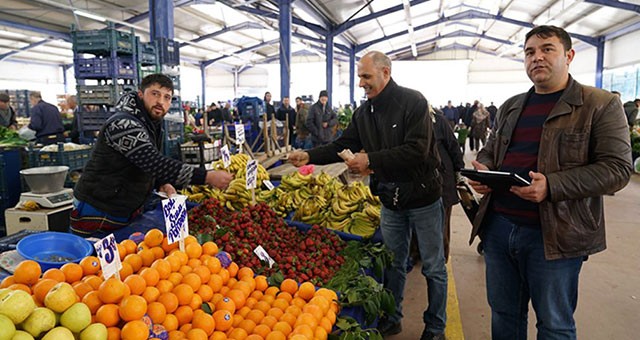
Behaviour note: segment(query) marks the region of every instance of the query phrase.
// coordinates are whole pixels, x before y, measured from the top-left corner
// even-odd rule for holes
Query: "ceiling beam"
[[[21,52],[26,51],[32,48],[45,44],[50,41],[52,40],[50,39],[45,39],[40,41],[32,43],[20,48],[13,51],[8,52],[1,55],[0,56],[0,62],[5,60]]]
[[[464,30],[459,30],[446,34],[438,35],[438,36],[416,43],[417,47],[420,47],[441,40],[449,38],[463,37],[478,38],[492,41],[504,44],[514,45],[515,44],[507,40],[487,35],[484,33],[482,34],[471,32]],[[410,46],[406,46],[389,52],[387,53],[392,55],[405,52],[410,50]]]
[[[342,23],[334,28],[331,32],[335,35],[338,35],[355,26],[375,19],[385,15],[393,13],[404,10],[403,4],[400,4],[381,11],[371,13],[362,17],[347,21]],[[413,6],[430,1],[431,0],[413,0],[409,2],[409,6]]]
[[[278,20],[278,13],[244,5],[240,6],[233,7],[234,9],[252,14],[269,18],[274,20]],[[301,19],[296,17],[292,17],[292,23],[296,25],[305,27],[323,36],[327,36],[327,29],[319,25],[307,22]]]
[[[248,29],[263,29],[263,26],[257,23],[248,21],[250,22],[245,22],[235,25],[226,27],[218,31],[204,35],[194,39],[190,40],[190,42],[199,42],[203,40],[210,39],[222,34],[233,31]],[[186,42],[180,44],[180,47],[182,47],[189,44]]]
[[[483,49],[474,48],[463,44],[454,43],[454,44],[443,47],[437,47],[425,54],[421,55],[422,57],[434,54],[440,51],[458,50],[479,52],[485,54],[495,56],[499,56],[495,51]],[[409,55],[403,56],[394,60],[417,60]],[[523,63],[523,59],[515,58],[510,58],[500,57],[503,58],[508,59],[516,62]]]
[[[233,52],[229,54],[202,62],[205,68],[212,64],[223,59],[230,57],[237,54],[241,54],[247,52],[255,50],[261,47],[279,42],[279,37],[278,39],[274,39],[272,40],[266,41],[250,46]]]
[[[584,2],[589,3],[600,5],[605,7],[609,7],[631,11],[638,13],[640,13],[640,5],[630,4],[632,3],[618,1],[614,0],[583,0]]]
[[[69,33],[64,33],[57,31],[47,29],[33,26],[27,24],[10,21],[8,20],[0,19],[0,25],[10,27],[16,29],[24,30],[37,33],[48,36],[50,38],[63,40],[68,42],[72,41]]]

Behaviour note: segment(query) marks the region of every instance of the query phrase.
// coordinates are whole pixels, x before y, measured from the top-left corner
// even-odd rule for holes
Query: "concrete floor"
[[[575,314],[579,340],[603,340],[607,339],[626,340],[640,339],[640,249],[638,245],[640,238],[640,175],[634,174],[628,186],[613,196],[605,196],[605,213],[607,236],[607,250],[590,257],[581,270],[578,307]],[[490,311],[486,298],[484,260],[476,251],[477,239],[471,247],[467,244],[471,227],[460,205],[455,205],[452,215],[451,257],[449,263],[449,297],[447,335],[448,340],[481,340],[490,339]],[[423,328],[422,313],[426,306],[426,283],[418,268],[408,274],[404,305],[403,332],[387,339],[396,340],[419,339]],[[529,339],[536,339],[535,316],[530,306],[529,321]],[[476,156],[468,151],[464,158],[467,163]]]

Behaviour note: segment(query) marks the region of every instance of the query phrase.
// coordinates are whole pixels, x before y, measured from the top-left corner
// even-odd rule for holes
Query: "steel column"
[[[332,34],[328,34],[326,38],[326,54],[325,52],[326,58],[326,90],[329,95],[327,106],[332,107],[332,101],[333,71],[333,38],[334,38]]]
[[[174,40],[174,8],[173,1],[169,0],[149,0],[149,11],[150,33],[150,40],[154,41],[161,38]]]
[[[279,44],[280,52],[280,98],[289,97],[290,93],[291,73],[291,47],[292,23],[291,0],[279,0],[279,28],[280,40]]]
[[[602,88],[604,62],[605,40],[605,36],[601,36],[596,40],[598,40],[597,51],[596,63],[595,82],[595,87]]]
[[[200,69],[202,85],[202,105],[203,111],[206,107],[206,67],[204,63],[200,63]]]
[[[351,46],[349,61],[349,87],[350,97],[349,95],[351,105],[354,110],[356,106],[355,99],[355,61],[356,57],[355,52],[356,49],[354,45]]]

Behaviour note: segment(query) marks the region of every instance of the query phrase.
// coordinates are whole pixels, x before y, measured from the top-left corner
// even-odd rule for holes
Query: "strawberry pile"
[[[279,272],[286,278],[290,278],[300,282],[309,281],[320,287],[328,282],[344,263],[344,257],[340,254],[346,245],[336,234],[315,224],[309,231],[303,232],[294,227],[289,226],[265,203],[246,207],[239,211],[231,211],[224,207],[216,199],[207,199],[189,212],[189,231],[201,240],[213,240],[223,250],[230,254],[240,266],[248,266],[258,274],[270,276]],[[260,245],[275,262],[270,268],[268,263],[260,260],[253,250]]]

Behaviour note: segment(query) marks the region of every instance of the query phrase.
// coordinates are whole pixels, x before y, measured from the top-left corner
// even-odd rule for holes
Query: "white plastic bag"
[[[27,141],[31,141],[36,139],[36,133],[35,131],[28,128],[28,126],[24,126],[18,130],[18,133],[21,138],[27,140]]]

